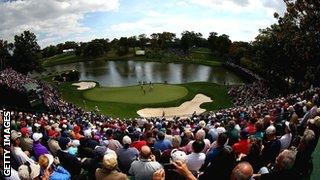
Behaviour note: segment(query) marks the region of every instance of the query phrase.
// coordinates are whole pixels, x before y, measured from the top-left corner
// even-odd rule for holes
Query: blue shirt
[[[171,142],[169,140],[165,139],[163,140],[159,140],[154,143],[154,147],[156,151],[157,150],[163,151],[172,147]]]

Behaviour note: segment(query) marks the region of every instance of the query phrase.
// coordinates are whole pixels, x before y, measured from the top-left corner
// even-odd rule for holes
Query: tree
[[[81,54],[85,57],[95,57],[93,58],[101,57],[102,55],[110,50],[108,42],[108,39],[95,39],[87,43],[82,43],[79,49],[81,49],[80,50],[76,50],[76,54],[78,55]],[[82,53],[80,52],[78,52],[82,49]]]
[[[186,54],[189,50],[189,48],[197,46],[199,46],[201,42],[202,36],[202,34],[200,33],[195,33],[194,31],[188,32],[190,31],[185,31],[180,35],[182,35],[180,43],[182,49]]]
[[[145,46],[148,41],[148,39],[146,35],[144,34],[140,34],[138,37],[139,41],[139,45],[141,49],[145,49]]]
[[[40,55],[40,47],[37,42],[36,35],[33,33],[29,31],[25,31],[20,35],[16,35],[14,38],[14,42],[13,59],[12,64],[13,68],[22,73],[27,73],[34,70],[40,70],[41,68],[39,61],[38,62]]]
[[[45,58],[53,56],[58,54],[59,52],[58,53],[58,48],[56,46],[52,45],[51,45],[47,47],[42,50],[42,57]]]
[[[317,0],[284,0],[287,7],[287,11],[282,18],[276,13],[273,15],[278,19],[278,23],[273,25],[270,27],[260,31],[260,33],[253,44],[256,51],[255,56],[256,61],[260,64],[261,68],[260,70],[269,78],[273,78],[274,81],[278,80],[287,84],[287,86],[292,85],[292,87],[305,88],[309,87],[311,84],[316,85],[320,85],[315,75],[317,74],[317,66],[319,65],[320,51],[319,41],[320,37],[319,29],[320,25],[320,2]]]
[[[0,41],[0,70],[5,69],[11,57],[11,54],[9,53],[12,48],[13,48],[13,44],[9,44],[7,41],[1,40]]]
[[[214,32],[210,32],[209,34],[208,41],[208,46],[212,53],[215,54],[218,48],[217,42],[218,36],[217,37],[218,33]]]
[[[120,56],[122,56],[129,53],[129,45],[128,38],[126,37],[121,37],[118,42],[117,50],[117,54]]]

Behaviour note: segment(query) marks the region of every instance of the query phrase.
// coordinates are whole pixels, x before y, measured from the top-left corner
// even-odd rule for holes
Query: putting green
[[[83,96],[87,99],[92,101],[105,102],[118,102],[122,103],[141,104],[145,104],[160,103],[172,101],[182,98],[188,94],[187,88],[181,86],[175,85],[154,84],[151,91],[149,85],[144,85],[144,89],[146,93],[144,94],[140,86],[120,87],[109,87],[95,88],[84,92]]]

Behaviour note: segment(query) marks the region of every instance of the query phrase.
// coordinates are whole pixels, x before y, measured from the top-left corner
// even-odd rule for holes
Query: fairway
[[[105,102],[117,102],[121,103],[140,104],[147,104],[160,103],[172,101],[182,98],[188,94],[188,89],[182,86],[174,85],[154,84],[151,90],[149,85],[144,85],[145,95],[143,91],[140,86],[118,87],[109,87],[95,88],[87,91],[83,94],[85,98],[92,101]]]

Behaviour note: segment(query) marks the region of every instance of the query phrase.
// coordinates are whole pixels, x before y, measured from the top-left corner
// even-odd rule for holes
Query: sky
[[[276,20],[273,16],[274,12],[278,12],[282,16],[286,9],[283,0],[0,0],[0,38],[12,42],[15,35],[19,34],[25,30],[29,30],[33,32],[37,35],[38,43],[41,47],[52,45],[67,41],[89,41],[96,38],[107,38],[111,40],[114,38],[144,34],[149,35],[153,33],[166,31],[175,33],[179,38],[184,30],[201,32],[205,38],[213,31],[219,34],[227,34],[232,41],[253,41],[258,34],[259,30],[267,27],[276,22]]]

